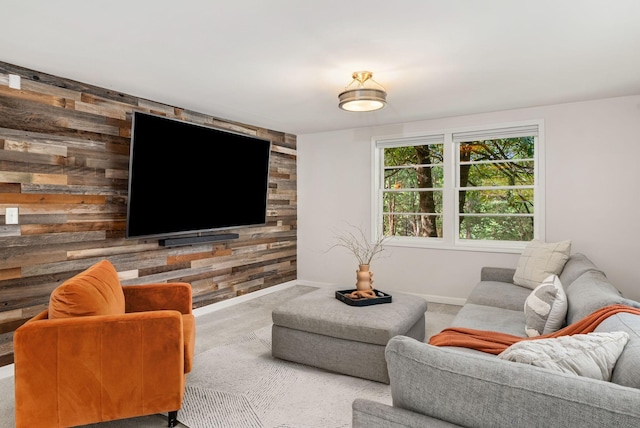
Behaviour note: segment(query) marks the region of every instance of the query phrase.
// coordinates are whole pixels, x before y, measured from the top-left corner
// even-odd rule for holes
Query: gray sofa
[[[619,313],[609,317],[597,327],[596,332],[626,331],[631,337],[616,363],[610,382],[557,372],[525,364],[501,360],[492,355],[466,348],[432,346],[404,336],[395,336],[386,346],[386,356],[390,378],[393,406],[357,398],[353,403],[353,426],[357,428],[430,427],[564,427],[640,427],[640,316],[627,313]],[[483,268],[480,281],[453,321],[452,326],[497,331],[525,337],[524,301],[532,290],[511,283],[515,269]],[[612,304],[624,304],[640,308],[640,303],[624,298],[599,269],[584,254],[573,254],[566,263],[559,277],[564,287],[568,300],[567,325],[580,320],[597,309]]]

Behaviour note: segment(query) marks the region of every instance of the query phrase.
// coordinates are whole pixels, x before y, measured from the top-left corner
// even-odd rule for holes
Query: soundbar
[[[240,236],[235,233],[227,233],[229,234],[206,235],[202,236],[180,237],[160,239],[158,245],[166,247],[186,245],[211,242],[218,241],[236,239]]]

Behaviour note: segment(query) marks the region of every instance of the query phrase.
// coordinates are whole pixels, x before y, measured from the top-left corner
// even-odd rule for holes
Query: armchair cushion
[[[114,266],[106,259],[93,265],[89,268],[66,281],[52,292],[49,302],[49,319],[69,318],[80,316],[107,315],[125,314],[125,300],[121,284]]]

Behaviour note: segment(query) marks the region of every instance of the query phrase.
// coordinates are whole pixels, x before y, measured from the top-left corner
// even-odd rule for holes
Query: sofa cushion
[[[525,337],[524,328],[525,320],[524,313],[521,305],[518,310],[513,310],[488,306],[467,303],[459,310],[451,324],[451,327],[461,327],[481,330],[494,331],[513,335],[521,337]]]
[[[568,303],[567,318],[567,324],[572,324],[582,319],[598,309],[609,305],[618,304],[628,305],[634,307],[640,307],[640,303],[624,298],[619,291],[610,283],[602,272],[598,271],[587,271],[575,280],[570,286],[565,289],[567,296]]]
[[[511,283],[495,281],[481,281],[474,287],[465,303],[487,306],[497,307],[517,311],[521,311],[524,303],[526,299],[531,292],[531,289],[524,287],[515,285]]]
[[[514,284],[520,285],[533,289],[536,287],[550,275],[554,274],[559,275],[562,271],[565,264],[569,258],[571,247],[571,241],[567,240],[555,243],[545,243],[538,240],[532,240],[525,248],[519,259],[513,279]]]
[[[588,271],[597,271],[601,272],[601,270],[596,267],[594,263],[583,254],[579,253],[574,253],[569,258],[562,270],[561,274],[559,276],[565,290],[579,277],[584,273]]]
[[[567,299],[562,284],[557,275],[551,275],[541,284],[533,290],[527,298],[524,305],[525,319],[525,333],[530,337],[534,337],[554,332],[562,328],[565,322],[567,307]]]
[[[522,363],[566,373],[593,378],[599,380],[609,381],[617,361],[629,339],[628,332],[604,332],[600,333],[579,334],[568,336],[561,336],[557,338],[522,341],[515,343],[496,357],[500,359]]]
[[[117,272],[112,264],[107,259],[95,264],[86,270],[69,279],[55,289],[49,298],[49,319],[83,316],[121,314],[125,314],[125,301],[124,296]]]
[[[640,389],[640,316],[629,313],[617,313],[609,317],[600,323],[594,332],[602,332],[623,331],[629,334],[630,339],[618,360],[612,374],[611,381],[617,384],[629,387]]]

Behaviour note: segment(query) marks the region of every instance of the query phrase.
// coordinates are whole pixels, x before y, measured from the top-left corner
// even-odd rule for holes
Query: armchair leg
[[[177,410],[175,411],[171,411],[169,412],[167,417],[168,421],[168,427],[171,428],[176,427],[177,423],[178,423],[177,419],[177,415],[178,411]]]

